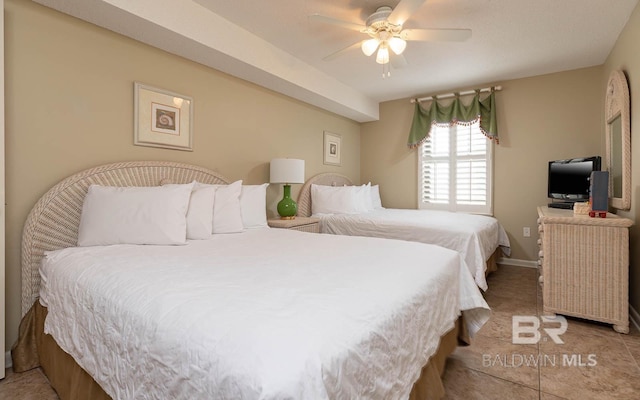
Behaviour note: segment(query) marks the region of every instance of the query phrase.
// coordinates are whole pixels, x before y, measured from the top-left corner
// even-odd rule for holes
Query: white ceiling
[[[361,33],[333,25],[309,21],[308,15],[317,14],[362,24],[367,16],[384,4],[395,8],[399,0],[135,0],[34,0],[37,2],[162,49],[361,122],[378,119],[378,102],[433,94],[506,80],[599,65],[604,61],[639,0],[428,0],[404,23],[404,28],[467,28],[473,31],[471,39],[463,43],[409,42],[404,55],[408,63],[405,67],[391,70],[391,77],[382,79],[382,66],[355,49],[331,61],[323,61],[323,57],[368,37]]]

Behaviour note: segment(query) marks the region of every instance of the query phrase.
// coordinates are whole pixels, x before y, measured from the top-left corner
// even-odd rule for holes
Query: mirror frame
[[[613,180],[610,176],[609,183],[609,198],[611,207],[622,210],[629,210],[631,205],[631,156],[630,109],[630,104],[628,84],[625,74],[622,70],[613,70],[610,75],[606,90],[605,111],[605,122],[606,150],[605,159],[607,171],[611,171],[612,159],[611,161],[612,149],[612,136],[611,123],[619,116],[621,120],[621,141],[622,147],[621,152],[622,158],[621,162],[622,172],[622,189],[621,193],[622,197],[613,197]]]

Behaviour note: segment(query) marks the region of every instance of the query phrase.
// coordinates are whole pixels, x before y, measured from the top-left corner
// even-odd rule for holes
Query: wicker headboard
[[[68,177],[54,186],[41,197],[30,212],[24,226],[22,240],[22,271],[22,293],[21,302],[22,316],[26,313],[39,296],[40,284],[39,266],[45,251],[49,251],[76,246],[79,222],[84,198],[90,185],[95,184],[110,186],[157,186],[164,183],[188,183],[194,181],[211,184],[224,184],[229,183],[227,179],[212,170],[188,164],[158,161],[138,161],[108,164],[85,170]]]
[[[334,173],[323,173],[314,176],[305,182],[300,191],[298,197],[298,216],[305,217],[310,217],[312,212],[311,193],[311,184],[330,186],[336,186],[353,185],[353,182],[347,177],[343,175]]]

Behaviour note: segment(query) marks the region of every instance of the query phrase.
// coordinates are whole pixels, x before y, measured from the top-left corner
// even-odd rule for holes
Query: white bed
[[[320,232],[332,234],[386,238],[420,242],[437,245],[460,252],[463,256],[476,283],[483,290],[488,290],[486,275],[488,271],[487,263],[498,249],[505,255],[510,255],[510,245],[508,237],[504,229],[495,218],[489,216],[442,211],[378,208],[368,212],[354,213],[312,214],[311,185],[343,186],[352,184],[349,178],[338,174],[327,173],[318,175],[308,180],[301,190],[298,200],[299,207],[298,215],[320,217]]]
[[[405,399],[426,360],[437,350],[440,336],[452,329],[461,311],[486,307],[458,255],[445,249],[413,243],[312,234],[267,228],[234,235],[219,235],[208,241],[193,241],[185,246],[151,246],[128,245],[65,249],[47,255],[44,263],[41,302],[49,311],[44,330],[55,338],[61,348],[73,356],[113,398],[173,398],[234,398],[295,399],[364,398]],[[473,331],[481,324],[477,312],[464,315]],[[396,262],[401,253],[404,261]]]
[[[62,231],[77,232],[79,204],[88,185],[96,180],[114,185],[156,185],[167,171],[173,183],[191,182],[193,174],[173,171],[190,167],[183,164],[144,162],[101,167],[61,182],[40,200],[26,221],[23,248],[23,301],[23,309],[28,311],[34,300],[47,308],[44,330],[111,398],[250,399],[406,398],[444,336],[462,315],[471,336],[488,319],[489,309],[458,252],[418,243],[371,238],[335,236],[266,228],[249,230],[236,234],[218,234],[207,240],[193,240],[178,246],[121,245],[78,247],[63,244],[71,239],[61,236],[48,240]],[[41,278],[33,279],[34,264],[40,265]],[[213,173],[216,179],[199,176],[210,182],[223,179]],[[142,179],[130,177],[143,173],[152,176]],[[61,374],[49,365],[44,372]],[[52,384],[56,387],[61,378],[54,377]],[[103,178],[110,173],[119,176]]]

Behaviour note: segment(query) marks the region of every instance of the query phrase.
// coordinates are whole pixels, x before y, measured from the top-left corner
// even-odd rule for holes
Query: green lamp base
[[[284,196],[282,200],[277,204],[277,209],[278,213],[282,219],[294,219],[297,212],[297,205],[295,201],[291,197],[291,186],[285,183],[284,188]]]

